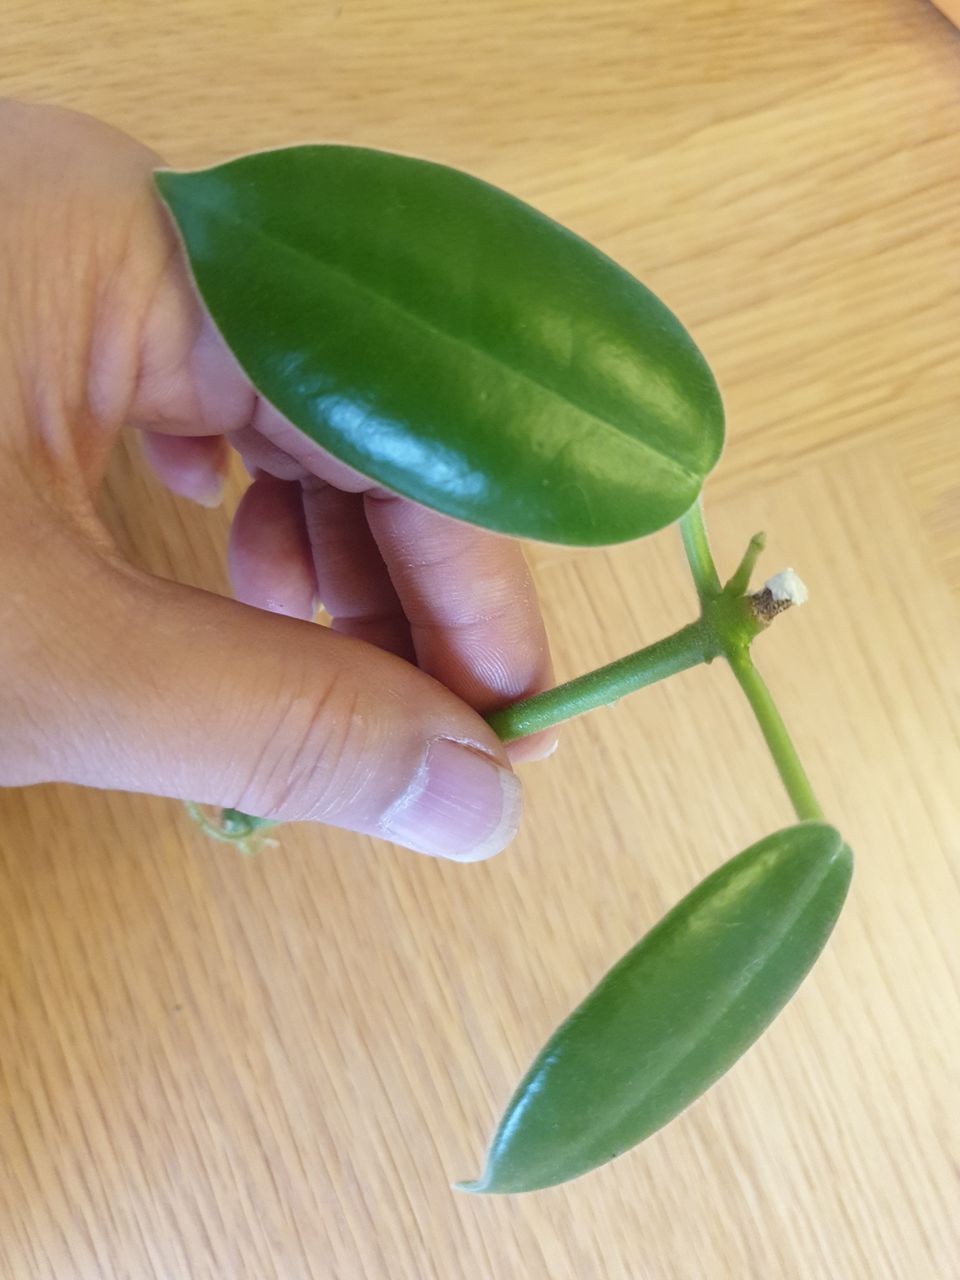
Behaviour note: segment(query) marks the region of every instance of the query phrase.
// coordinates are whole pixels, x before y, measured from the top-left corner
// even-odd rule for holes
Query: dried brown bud
[[[762,589],[749,597],[753,611],[758,620],[766,625],[780,613],[792,606],[804,603],[807,599],[807,590],[801,579],[793,570],[788,568],[769,579]]]

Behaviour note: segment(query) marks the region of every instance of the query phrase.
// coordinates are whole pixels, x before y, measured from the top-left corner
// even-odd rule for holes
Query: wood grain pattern
[[[768,529],[770,570],[792,563],[809,583],[813,600],[758,645],[758,658],[786,711],[827,809],[859,854],[853,898],[826,958],[770,1033],[707,1098],[635,1153],[565,1189],[508,1200],[458,1198],[448,1182],[476,1171],[490,1127],[532,1052],[592,981],[703,872],[790,816],[739,693],[723,669],[699,670],[571,726],[551,763],[528,769],[526,827],[512,850],[489,865],[443,866],[328,830],[284,832],[280,849],[248,862],[205,842],[173,803],[52,787],[0,794],[0,1274],[7,1280],[508,1280],[937,1279],[960,1275],[958,1169],[960,727],[956,592],[960,585],[960,149],[960,38],[932,7],[915,1],[649,4],[358,0],[38,6],[7,0],[0,40],[0,92],[86,108],[139,136],[182,166],[269,144],[324,137],[430,154],[499,182],[569,223],[630,266],[682,314],[718,372],[730,410],[730,447],[708,499],[720,559],[730,567],[755,528]],[[629,650],[685,620],[694,605],[670,534],[609,552],[532,551],[562,677]],[[158,572],[221,590],[227,518],[180,505],[143,477],[131,444],[117,454],[103,510],[130,555]]]

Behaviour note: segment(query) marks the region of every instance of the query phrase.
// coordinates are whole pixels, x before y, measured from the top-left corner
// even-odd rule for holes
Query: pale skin
[[[546,754],[555,744],[551,731],[504,749],[482,714],[547,687],[552,678],[546,638],[530,575],[516,544],[450,521],[374,486],[308,441],[259,397],[241,373],[196,297],[178,240],[150,182],[161,157],[109,126],[66,110],[0,103],[0,786],[56,781],[143,792],[229,807],[277,820],[318,822],[379,836],[422,852],[469,862],[495,853],[511,840],[519,822],[522,792],[512,764]],[[156,578],[123,560],[93,506],[116,437],[126,429],[141,432],[146,460],[173,493],[209,506],[218,504],[231,449],[240,452],[253,479],[233,518],[228,555],[236,601]],[[334,618],[329,629],[310,622],[319,599]]]

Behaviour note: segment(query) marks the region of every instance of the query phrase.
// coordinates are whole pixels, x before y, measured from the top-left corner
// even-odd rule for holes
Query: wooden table
[[[957,1152],[960,779],[956,594],[960,577],[960,37],[921,0],[759,3],[468,0],[180,0],[49,6],[7,0],[0,32],[0,91],[83,108],[128,129],[182,167],[289,141],[326,138],[404,150],[451,162],[511,189],[591,238],[649,283],[688,323],[719,375],[729,409],[729,451],[706,497],[719,554],[728,568],[756,528],[769,530],[769,571],[792,563],[808,580],[813,600],[757,646],[829,811],[859,854],[853,897],[824,959],[777,1025],[717,1088],[643,1148],[569,1187],[517,1199],[460,1197],[449,1182],[476,1172],[492,1122],[543,1037],[614,959],[707,869],[790,816],[755,729],[727,672],[701,669],[569,727],[552,762],[527,769],[527,823],[513,849],[489,865],[446,866],[324,829],[283,832],[281,848],[249,861],[205,841],[175,803],[49,787],[0,796],[0,1272],[5,1280],[305,1280],[747,1280],[941,1280],[960,1275]],[[561,676],[637,647],[690,617],[693,605],[674,535],[608,552],[532,551]],[[164,495],[122,451],[104,497],[104,513],[131,556],[158,571],[221,590],[227,514],[201,512]]]

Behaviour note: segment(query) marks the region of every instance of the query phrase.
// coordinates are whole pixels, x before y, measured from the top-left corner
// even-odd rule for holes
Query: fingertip
[[[469,526],[392,495],[368,494],[365,501],[369,526],[377,542],[410,625],[419,665],[482,713],[537,692],[551,682],[549,647],[532,577],[518,542]]]
[[[506,747],[507,755],[512,765],[542,761],[554,755],[559,747],[559,734],[556,730],[548,729],[510,743]]]
[[[301,489],[298,483],[278,480],[268,475],[259,475],[247,489],[234,515],[228,546],[228,566],[235,596],[243,604],[307,621],[314,619],[317,586],[303,512]]]
[[[142,451],[150,467],[164,486],[176,495],[193,501],[206,508],[216,508],[222,504],[229,457],[226,441],[220,436],[187,437],[144,431],[142,435]]]
[[[211,480],[209,484],[202,486],[197,493],[183,495],[191,498],[201,506],[211,510],[219,508],[223,505],[225,486],[225,475]]]
[[[520,824],[523,798],[521,780],[494,757],[458,740],[440,738],[431,743],[410,789],[383,818],[380,835],[414,851],[462,863],[485,861],[503,850],[514,839]]]

